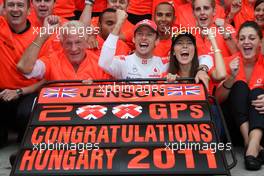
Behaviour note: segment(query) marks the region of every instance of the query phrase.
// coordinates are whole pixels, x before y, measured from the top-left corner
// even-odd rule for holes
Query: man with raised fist
[[[127,18],[127,14],[125,11],[117,9],[117,21],[114,28],[112,32],[108,37],[103,46],[99,60],[99,66],[114,77],[118,79],[135,78],[160,78],[163,72],[166,72],[168,67],[168,60],[164,60],[159,57],[153,56],[153,51],[158,42],[158,37],[157,26],[153,21],[149,20],[144,20],[137,23],[134,29],[134,36],[133,40],[135,43],[135,53],[131,55],[123,56],[115,56],[116,45],[120,31],[122,25]]]
[[[104,79],[107,77],[104,73],[98,66],[95,59],[92,57],[97,57],[96,55],[86,50],[86,40],[87,36],[84,29],[85,27],[81,22],[77,21],[69,21],[60,27],[60,41],[63,49],[53,53],[51,55],[38,58],[39,51],[42,46],[49,37],[49,33],[43,35],[39,35],[33,42],[33,44],[24,54],[18,63],[17,67],[28,79],[33,78],[37,78],[41,79],[44,78],[47,80],[68,80],[85,79],[83,80],[92,79]],[[59,16],[50,16],[45,19],[44,23],[44,27],[48,28],[51,30],[56,30],[59,26]]]

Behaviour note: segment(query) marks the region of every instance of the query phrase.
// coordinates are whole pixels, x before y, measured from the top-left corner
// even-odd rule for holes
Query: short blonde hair
[[[66,36],[71,34],[75,34],[81,36],[79,37],[84,37],[85,41],[87,38],[86,29],[85,25],[81,22],[76,20],[71,20],[73,21],[69,21],[65,23],[61,26],[59,30],[60,30],[60,40],[62,43],[65,37]]]

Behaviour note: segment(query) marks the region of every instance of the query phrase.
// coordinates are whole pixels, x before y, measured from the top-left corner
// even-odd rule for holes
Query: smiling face
[[[154,20],[157,25],[159,33],[163,34],[167,32],[173,25],[174,19],[174,11],[172,6],[168,4],[161,4],[157,6],[155,13]]]
[[[19,28],[25,28],[26,26],[27,17],[28,13],[28,9],[27,0],[6,0],[5,5],[5,12],[7,20],[9,24],[13,29],[17,31],[22,30]]]
[[[211,0],[195,0],[193,3],[193,12],[199,27],[203,28],[207,28],[213,23],[213,19],[215,14],[215,11],[213,6]]]
[[[148,58],[151,57],[154,49],[157,44],[158,40],[157,39],[157,34],[154,30],[147,26],[143,25],[144,26],[141,26],[136,30],[134,36],[134,40],[133,38],[135,45],[136,49],[135,53],[140,57],[144,58]]]
[[[261,40],[255,29],[251,27],[245,27],[240,30],[238,40],[238,47],[242,54],[244,59],[248,60],[253,59],[256,57],[259,51],[261,44]]]
[[[258,24],[260,27],[264,28],[264,2],[260,4],[255,8],[254,12],[255,20]]]
[[[174,47],[174,51],[176,58],[178,61],[180,65],[187,65],[191,64],[193,57],[194,59],[195,50],[195,46],[191,39],[187,36],[182,36],[175,42]]]
[[[34,10],[35,10],[36,14],[39,19],[44,20],[44,18],[50,15],[52,15],[53,11],[54,4],[54,0],[33,0],[32,2]]]
[[[64,52],[69,60],[73,65],[75,64],[79,65],[81,63],[85,56],[86,44],[85,37],[81,36],[77,34],[66,34],[68,35],[64,35],[62,40],[62,44],[64,51]]]

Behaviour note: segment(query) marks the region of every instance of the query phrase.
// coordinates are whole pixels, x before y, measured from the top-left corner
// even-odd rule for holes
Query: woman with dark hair
[[[225,65],[222,57],[221,50],[219,50],[217,45],[216,40],[214,35],[210,33],[208,34],[208,38],[210,41],[214,52],[214,56],[206,55],[202,55],[198,57],[198,53],[197,50],[195,37],[190,33],[180,32],[177,36],[173,37],[170,55],[170,61],[167,79],[170,80],[174,80],[178,77],[194,77],[200,69],[201,70],[208,72],[209,76],[215,81],[221,81],[225,78],[226,74]],[[206,65],[207,69],[204,67],[199,67],[199,65]],[[211,86],[208,90],[212,90]]]
[[[264,0],[257,0],[254,6],[254,13],[255,21],[261,28],[263,34],[264,28]]]
[[[207,37],[210,41],[213,48],[214,54],[214,58],[209,55],[202,55],[198,57],[198,53],[197,50],[195,37],[189,33],[181,32],[175,37],[173,37],[170,55],[170,61],[168,73],[167,78],[169,82],[174,81],[178,77],[195,77],[198,71],[201,70],[208,72],[210,79],[209,85],[203,81],[209,90],[209,94],[212,94],[213,90],[213,85],[212,81],[217,81],[219,82],[225,79],[226,73],[225,65],[222,56],[221,52],[218,48],[214,34],[209,33]],[[212,105],[213,118],[215,122],[216,128],[218,131],[219,136],[223,136],[222,125],[219,114],[217,110],[216,106]],[[206,66],[209,68],[205,69],[205,67],[198,66],[200,65]]]
[[[263,88],[264,84],[264,64],[263,57],[260,51],[262,36],[262,32],[258,24],[253,21],[247,21],[242,24],[238,32],[238,44],[239,52],[236,54],[226,59],[228,67],[227,70],[228,75],[226,79],[218,88],[216,92],[216,95],[220,101],[226,101],[228,109],[230,109],[230,115],[233,117],[236,124],[240,129],[244,141],[245,149],[245,165],[247,170],[257,170],[261,168],[264,152],[260,144],[263,135],[264,123],[263,113],[264,101],[264,92]]]
[[[257,0],[254,7],[254,13],[255,21],[260,27],[262,31],[262,35],[264,35],[264,0]],[[262,52],[264,55],[264,41],[262,38]]]

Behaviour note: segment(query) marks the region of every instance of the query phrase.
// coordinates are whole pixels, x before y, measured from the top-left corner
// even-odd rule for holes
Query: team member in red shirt
[[[193,10],[192,5],[193,2],[189,0],[188,3],[181,5],[176,7],[176,22],[175,20],[176,25],[184,27],[194,27],[197,25],[196,20],[193,14]],[[211,1],[214,5],[212,6],[215,6],[214,11],[214,20],[218,18],[225,19],[225,11],[223,7],[217,4],[216,5],[214,1],[215,0]]]
[[[35,13],[31,13],[29,16],[29,19],[34,29],[34,33],[41,33],[46,31],[47,33],[48,29],[43,28],[44,19],[49,16],[53,14],[53,10],[55,2],[55,0],[48,0],[50,1],[42,0],[32,0],[32,11]],[[54,31],[54,33],[45,44],[42,48],[40,54],[40,56],[52,54],[55,51],[57,51],[61,49],[61,47],[58,36],[60,34],[56,31]],[[64,19],[66,18],[60,17],[60,23],[62,24],[66,22],[68,20]]]
[[[133,31],[134,25],[127,20],[123,24],[119,38],[122,40],[132,49],[134,49],[134,45],[132,41],[133,35]],[[95,27],[98,26],[99,21],[99,17],[93,17],[91,20],[92,7],[94,6],[93,3],[88,2],[86,5],[85,9],[84,9],[80,19],[82,22],[88,26],[92,25],[93,26]],[[127,11],[128,3],[129,5],[129,0],[119,0],[115,1],[109,0],[107,2],[107,8],[112,8],[116,10],[118,9],[122,10]],[[96,42],[95,37],[90,37],[88,41],[90,41],[88,43],[90,48],[96,48],[98,45],[97,40]]]
[[[9,119],[19,132],[19,139],[21,139],[23,135],[25,129],[30,115],[31,108],[35,95],[29,94],[39,86],[32,86],[38,81],[25,79],[23,75],[16,69],[16,65],[19,59],[27,46],[33,41],[35,33],[31,24],[27,18],[29,10],[30,0],[6,0],[4,4],[4,11],[5,16],[0,16],[0,25],[1,29],[0,34],[0,68],[2,75],[0,81],[0,105],[1,123],[0,121],[2,131],[7,125]],[[0,138],[0,140],[4,138]]]
[[[112,31],[117,21],[117,17],[116,10],[114,9],[105,9],[100,16],[98,25],[99,27],[99,33],[96,38],[98,43],[98,48],[91,50],[94,52],[98,55],[98,60],[99,58],[103,44],[107,38],[108,36]],[[119,55],[128,55],[131,51],[131,50],[127,44],[122,40],[118,40],[116,53],[114,54]]]
[[[42,27],[45,17],[46,17],[53,14],[53,9],[55,4],[55,0],[51,0],[47,1],[43,0],[32,0],[32,9],[30,9],[34,11],[34,13],[30,13],[29,17],[28,17],[31,23],[34,27]]]
[[[40,36],[40,35],[35,39],[33,43],[23,55],[17,66],[20,71],[25,74],[27,78],[44,78],[47,80],[63,80],[68,79],[73,80],[80,79],[104,79],[108,77],[98,66],[97,60],[92,57],[97,57],[96,55],[86,50],[86,33],[77,32],[77,33],[70,31],[81,31],[84,26],[81,22],[77,21],[71,21],[65,23],[62,27],[63,31],[67,31],[60,35],[61,44],[64,49],[46,57],[42,57],[38,60],[38,55],[41,47],[45,42],[49,36],[48,34]],[[44,27],[56,28],[59,24],[59,18],[55,16],[50,16],[45,19]]]
[[[171,46],[171,32],[174,22],[175,18],[174,13],[175,15],[174,8],[171,3],[165,2],[161,2],[161,3],[157,5],[153,18],[156,24],[157,24],[159,36],[159,42],[155,48],[154,51],[154,55],[161,57],[168,57],[169,55],[170,50]]]
[[[264,74],[263,57],[259,49],[261,45],[262,33],[256,22],[252,21],[247,21],[241,25],[240,29],[238,32],[238,43],[239,53],[236,54],[227,59],[227,71],[229,75],[217,90],[216,94],[219,100],[226,100],[231,114],[240,130],[244,140],[245,148],[245,165],[248,170],[257,170],[261,168],[261,162],[258,157],[259,154],[263,153],[262,147],[259,145],[263,135],[264,123],[263,112],[263,104],[262,104],[264,97]]]
[[[233,21],[236,29],[237,30],[239,29],[241,24],[248,20],[254,20],[254,8],[255,0],[233,0],[231,4],[230,11],[227,16],[226,21],[226,22],[231,24]]]
[[[224,20],[218,19],[219,20],[214,20],[215,10],[215,1],[209,0],[194,0],[192,5],[193,9],[193,12],[197,22],[197,27],[191,30],[191,32],[195,35],[196,39],[196,42],[199,43],[198,48],[198,53],[199,55],[204,54],[212,54],[213,53],[211,44],[204,35],[203,33],[207,34],[208,30],[212,30],[215,34],[217,42],[219,48],[222,52],[222,55],[225,57],[229,56],[233,53],[237,52],[236,43],[234,39],[235,35],[235,31],[232,26],[225,23],[224,24]],[[219,21],[223,22],[220,25]]]

